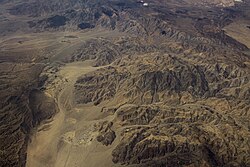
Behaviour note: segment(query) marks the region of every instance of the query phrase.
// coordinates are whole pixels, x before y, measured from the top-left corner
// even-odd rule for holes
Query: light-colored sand
[[[244,44],[249,48],[250,48],[250,28],[246,27],[249,26],[250,26],[250,22],[248,21],[236,21],[231,24],[225,27],[224,29],[227,35],[228,35],[240,42]]]
[[[60,111],[54,118],[54,119],[51,123],[49,130],[37,132],[33,137],[32,141],[28,147],[27,167],[96,167],[113,166],[111,153],[115,143],[112,146],[106,147],[96,141],[96,137],[98,133],[96,128],[98,123],[104,120],[95,120],[100,114],[101,108],[89,104],[75,107],[72,100],[73,98],[74,83],[78,77],[86,73],[96,70],[98,67],[91,67],[91,61],[87,61],[85,62],[70,63],[60,69],[59,74],[68,80],[58,97],[58,103]]]
[[[97,29],[95,30],[86,32],[80,31],[70,32],[64,31],[66,32],[49,32],[21,34],[14,34],[16,35],[1,38],[0,43],[0,51],[6,50],[8,51],[12,50],[19,51],[25,50],[25,51],[29,50],[38,49],[45,49],[50,51],[52,50],[58,54],[60,54],[61,53],[54,49],[56,48],[59,50],[64,49],[70,46],[77,45],[75,44],[80,43],[89,39],[101,37],[113,37],[117,35],[119,33],[115,31],[113,32],[103,29]],[[69,36],[73,36],[76,38],[69,38]],[[59,56],[63,57],[62,55]]]
[[[96,141],[96,138],[98,134],[97,129],[101,122],[114,118],[104,117],[101,113],[101,107],[94,106],[93,104],[75,106],[73,102],[74,94],[73,96],[74,85],[78,77],[102,67],[92,67],[93,61],[86,61],[84,62],[79,62],[69,63],[64,66],[60,67],[53,82],[47,85],[46,93],[51,97],[55,98],[58,104],[59,112],[56,114],[51,122],[40,127],[41,130],[33,134],[31,143],[28,144],[26,167],[91,167],[114,166],[112,159],[111,153],[118,142],[115,140],[112,146],[104,146]],[[21,45],[26,46],[27,45],[31,48],[41,47],[42,54],[48,56],[51,62],[60,62],[60,60],[72,54],[80,46],[82,42],[92,38],[103,37],[110,38],[117,37],[117,33],[104,30],[96,30],[93,32],[70,32],[51,34],[51,37],[47,34],[40,34],[15,36],[15,38],[9,38],[2,41],[0,46],[5,45],[7,49],[12,49],[13,47],[17,50],[22,49]],[[21,40],[21,41],[25,41],[21,44],[11,44]],[[64,40],[70,40],[70,42],[61,42]],[[74,38],[69,38],[66,36],[74,36]]]

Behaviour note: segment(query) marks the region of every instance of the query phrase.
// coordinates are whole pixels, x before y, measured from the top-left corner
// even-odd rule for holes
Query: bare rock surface
[[[124,1],[120,0],[53,0],[35,0],[21,1],[0,0],[0,144],[0,166],[13,167],[75,166],[85,167],[104,166],[140,166],[221,167],[250,167],[250,120],[250,57],[249,46],[250,4],[249,0],[238,1],[230,0],[167,0],[149,0],[144,2],[133,0]]]

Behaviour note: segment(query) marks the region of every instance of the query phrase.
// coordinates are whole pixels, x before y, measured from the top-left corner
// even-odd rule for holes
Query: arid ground
[[[250,167],[250,14],[250,1],[218,0],[168,0],[150,0],[146,1],[128,0],[91,0],[30,0],[26,1],[14,0],[0,0],[0,167],[110,167],[114,166],[151,167]]]

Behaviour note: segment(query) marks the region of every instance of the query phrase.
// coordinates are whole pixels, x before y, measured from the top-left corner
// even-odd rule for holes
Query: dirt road
[[[91,67],[91,61],[84,62],[70,63],[60,69],[59,75],[67,79],[67,83],[63,87],[57,99],[60,112],[54,116],[52,123],[50,121],[50,129],[43,131],[38,131],[33,137],[28,149],[27,167],[52,167],[56,166],[60,167],[65,166],[70,166],[72,165],[67,165],[71,148],[77,145],[76,142],[73,142],[77,131],[81,131],[82,129],[75,126],[77,124],[78,120],[74,118],[69,118],[70,113],[75,112],[79,113],[79,109],[75,109],[72,103],[73,96],[74,84],[77,78],[82,75],[95,70],[99,67]],[[80,124],[78,124],[78,127],[84,126],[86,125],[91,127],[91,124],[87,125],[86,123],[82,123],[80,119]],[[87,129],[89,134],[93,130]],[[96,109],[95,107],[91,110]],[[88,151],[85,152],[88,153]]]

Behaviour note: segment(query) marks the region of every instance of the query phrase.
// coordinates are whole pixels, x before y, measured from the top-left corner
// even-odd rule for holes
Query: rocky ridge
[[[249,48],[225,34],[223,27],[238,19],[246,18],[241,3],[233,7],[235,1],[191,1],[187,2],[159,1],[150,2],[150,7],[144,9],[141,4],[135,1],[77,1],[62,1],[28,1],[13,5],[10,1],[0,1],[0,3],[10,5],[9,14],[16,17],[27,17],[23,23],[32,31],[36,32],[59,31],[90,31],[94,29],[102,28],[126,34],[122,37],[113,39],[103,38],[95,38],[82,43],[80,47],[71,55],[65,56],[64,63],[88,60],[95,60],[94,66],[106,66],[98,70],[79,77],[75,84],[74,98],[76,105],[92,103],[103,108],[102,112],[113,117],[112,121],[104,122],[100,127],[97,141],[106,146],[117,144],[112,152],[112,159],[115,164],[138,166],[250,166],[249,153],[250,128],[249,115],[250,80]],[[18,63],[15,56],[0,55],[2,72],[1,77],[1,99],[5,99],[1,105],[1,137],[1,163],[5,166],[25,166],[27,144],[33,128],[37,127],[43,120],[50,119],[56,111],[56,107],[53,101],[36,89],[43,85],[39,78],[43,68],[42,64],[32,66],[29,57],[30,53],[24,53]],[[4,140],[10,133],[14,134],[8,141]],[[13,89],[19,84],[21,89]],[[26,80],[27,73],[31,79]],[[222,6],[231,6],[226,9]]]
[[[75,85],[75,95],[76,103],[81,104],[92,102],[96,105],[104,106],[104,111],[114,116],[113,124],[122,129],[121,140],[112,153],[114,163],[118,163],[123,165],[148,166],[181,166],[249,166],[248,154],[249,150],[246,146],[249,141],[249,121],[244,118],[249,118],[249,56],[243,52],[247,47],[228,37],[221,31],[215,31],[207,33],[203,29],[201,24],[196,28],[202,32],[195,35],[157,23],[157,19],[148,20],[135,25],[129,33],[145,32],[143,36],[147,36],[147,42],[142,43],[137,39],[118,39],[112,43],[105,43],[104,48],[98,46],[93,57],[86,57],[88,49],[78,55],[79,59],[94,59],[98,62],[99,58],[97,55],[107,48],[112,49],[108,52],[113,61],[108,61],[109,66],[83,76],[79,78]],[[124,41],[136,41],[134,46],[138,49],[133,50],[132,47],[122,45]],[[137,27],[146,31],[136,31]],[[113,105],[119,103],[114,109]],[[149,31],[145,27],[150,27]],[[77,56],[73,56],[75,61]],[[225,130],[229,133],[224,134]]]
[[[111,107],[111,109],[104,110],[115,116],[113,123],[124,130],[120,143],[113,152],[113,162],[126,165],[137,164],[140,166],[170,166],[175,163],[181,166],[185,165],[224,166],[249,166],[248,153],[244,151],[249,142],[249,121],[245,118],[249,118],[249,65],[245,64],[249,61],[243,54],[242,58],[246,60],[240,62],[234,61],[235,57],[222,58],[223,63],[219,63],[218,53],[216,57],[212,58],[210,54],[197,54],[197,50],[195,54],[185,55],[176,53],[168,54],[156,52],[140,55],[133,55],[124,56],[116,60],[109,66],[83,76],[78,79],[75,85],[75,95],[76,103],[82,104],[92,102],[96,105],[103,105],[107,108]],[[112,101],[116,103],[130,105],[138,105],[135,107],[123,107],[117,106],[115,110],[112,109]],[[226,131],[229,133],[226,136],[222,133]]]

